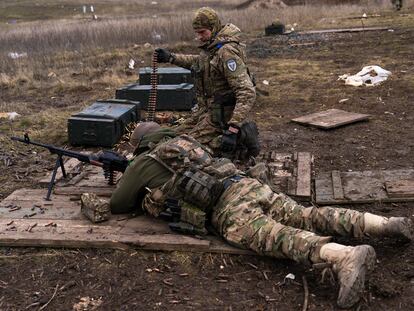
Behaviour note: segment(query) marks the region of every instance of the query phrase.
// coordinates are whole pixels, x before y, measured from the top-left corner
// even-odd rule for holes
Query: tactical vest
[[[165,202],[169,199],[173,198],[179,201],[181,210],[178,220],[184,224],[189,224],[200,232],[208,233],[204,227],[206,222],[211,208],[220,196],[223,190],[223,186],[221,180],[235,174],[237,170],[233,163],[227,159],[213,160],[208,149],[189,136],[185,135],[181,135],[162,144],[158,145],[146,155],[159,163],[174,174],[170,181],[159,188],[155,189],[151,189],[151,192],[146,194],[143,201],[143,208],[151,214],[157,216],[164,213],[167,208]]]
[[[197,142],[195,139],[187,135],[182,135],[157,145],[147,153],[146,157],[152,158],[174,174],[173,178],[168,182],[159,188],[155,189],[151,189],[151,192],[146,194],[143,201],[143,208],[152,215],[157,217],[165,209],[164,202],[168,196],[175,196],[179,200],[181,196],[175,187],[175,180],[179,174],[190,168],[190,166],[200,169],[211,165],[212,161],[211,150]]]

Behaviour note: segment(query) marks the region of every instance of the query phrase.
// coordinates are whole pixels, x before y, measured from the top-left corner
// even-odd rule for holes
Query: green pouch
[[[218,94],[214,95],[214,99],[211,108],[212,113],[211,118],[212,122],[216,124],[221,124],[225,125],[231,119],[236,103],[236,99],[233,93],[221,95]]]
[[[205,228],[206,218],[207,217],[205,212],[193,205],[186,202],[183,202],[181,208],[181,216],[180,220],[183,222],[189,223],[198,228]]]

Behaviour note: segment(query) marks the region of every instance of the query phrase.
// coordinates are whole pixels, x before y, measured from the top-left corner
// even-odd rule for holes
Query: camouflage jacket
[[[241,33],[240,29],[236,26],[232,24],[227,24],[220,30],[211,43],[206,44],[200,47],[201,51],[199,55],[190,55],[174,54],[172,64],[192,70],[196,76],[196,86],[198,103],[201,109],[211,112],[214,96],[225,96],[231,94],[235,97],[235,106],[231,114],[226,118],[225,122],[238,125],[246,119],[250,110],[254,104],[256,96],[255,88],[246,64],[245,45],[241,43],[239,37]]]

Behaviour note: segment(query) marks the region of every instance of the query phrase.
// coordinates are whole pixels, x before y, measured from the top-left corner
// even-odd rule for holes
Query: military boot
[[[412,223],[410,219],[405,217],[392,217],[388,218],[376,215],[369,213],[364,213],[364,233],[371,236],[378,237],[391,237],[401,239],[407,241],[412,241]]]
[[[321,259],[330,263],[333,264],[333,270],[337,275],[340,288],[337,300],[337,305],[342,308],[349,308],[358,302],[364,289],[365,278],[367,273],[373,270],[376,259],[376,255],[374,249],[368,245],[363,245],[354,247],[350,246],[345,246],[334,243],[327,243],[321,247],[320,254]]]

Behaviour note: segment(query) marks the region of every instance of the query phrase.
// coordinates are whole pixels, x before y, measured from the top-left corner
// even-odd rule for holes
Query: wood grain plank
[[[312,163],[312,157],[310,153],[306,152],[299,152],[297,158],[298,158],[297,163],[297,169],[296,192],[296,196],[305,197],[311,197],[311,185]]]
[[[125,227],[119,227],[108,225],[93,224],[86,220],[72,221],[74,220],[62,220],[54,221],[57,227],[48,226],[51,220],[15,219],[0,219],[0,245],[7,246],[55,247],[94,248],[106,248],[125,249],[131,246],[142,249],[153,250],[201,252],[256,255],[252,251],[236,248],[227,244],[226,242],[219,238],[214,236],[208,236],[203,239],[199,239],[194,237],[176,234],[170,231],[163,233],[144,233],[133,230],[125,231]],[[140,225],[146,225],[149,230],[148,223],[153,220],[144,216],[139,218],[144,221]],[[32,226],[31,232],[26,231]],[[168,228],[166,222],[164,227]]]
[[[407,192],[397,192],[390,195],[387,190],[390,189],[391,193],[390,185],[396,185],[404,181],[414,181],[414,169],[402,169],[398,170],[359,171],[347,172],[340,172],[340,176],[343,192],[343,199],[337,192],[341,190],[334,190],[332,178],[332,172],[321,173],[315,180],[315,202],[320,205],[335,204],[343,204],[370,203],[378,201],[385,202],[407,202],[414,201],[414,193],[411,192],[411,182],[407,182]],[[334,191],[336,191],[336,198],[334,192]]]
[[[69,158],[64,164],[66,173],[70,174],[72,171],[79,167],[79,166],[83,163],[78,160],[74,158]],[[40,179],[39,182],[42,186],[44,186],[48,185],[50,181],[52,176],[52,171],[45,176]],[[61,169],[59,168],[56,175],[56,182],[62,180],[63,176]],[[85,152],[85,154],[90,154],[90,152],[88,153]]]
[[[328,110],[315,113],[293,119],[292,121],[300,124],[312,126],[324,129],[330,129],[334,128],[348,124],[365,120],[367,120],[371,115],[349,112],[338,109],[328,109]]]
[[[56,187],[54,190],[54,194],[63,195],[74,195],[79,196],[83,193],[93,193],[99,196],[106,197],[111,197],[112,194],[115,188],[114,186],[102,187],[89,187],[83,186],[85,187],[77,186],[70,186],[66,187]]]
[[[397,181],[389,181],[385,183],[387,192],[390,198],[391,197],[413,197],[414,195],[414,180],[399,180]]]
[[[287,185],[286,194],[290,195],[291,196],[296,196],[297,184],[297,178],[293,176],[287,178]]]
[[[27,218],[27,217],[35,219],[81,219],[80,204],[78,201],[72,201],[69,196],[53,195],[51,201],[44,200],[46,193],[46,189],[20,189],[15,191],[9,196],[0,202],[0,218]]]
[[[341,176],[339,171],[333,170],[331,176],[332,176],[332,180],[333,198],[336,200],[340,199],[344,199],[344,194],[342,185]]]

